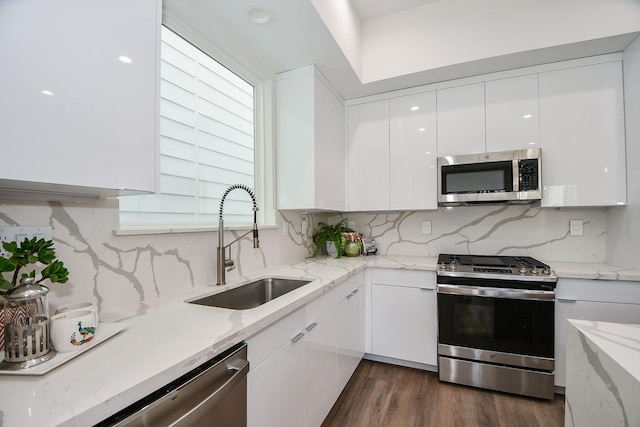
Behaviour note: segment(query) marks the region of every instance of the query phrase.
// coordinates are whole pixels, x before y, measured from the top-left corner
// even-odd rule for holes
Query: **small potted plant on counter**
[[[345,242],[343,234],[353,232],[354,230],[347,226],[347,218],[344,218],[335,225],[331,225],[321,222],[318,225],[319,228],[313,233],[312,237],[314,244],[314,252],[313,256],[317,256],[322,247],[325,247],[328,254],[336,258],[340,258],[344,252],[344,246]]]

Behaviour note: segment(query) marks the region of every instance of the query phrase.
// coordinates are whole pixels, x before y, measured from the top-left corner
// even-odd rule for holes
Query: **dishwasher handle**
[[[173,427],[188,426],[192,424],[192,417],[198,417],[202,412],[206,412],[210,408],[215,405],[225,396],[228,391],[236,386],[247,375],[249,368],[249,361],[242,359],[235,359],[226,363],[227,369],[229,373],[233,372],[229,379],[196,406],[183,415],[171,425]]]

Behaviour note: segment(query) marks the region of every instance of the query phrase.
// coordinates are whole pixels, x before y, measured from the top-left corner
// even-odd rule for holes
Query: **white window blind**
[[[254,87],[163,25],[161,52],[160,127],[160,194],[120,197],[120,225],[160,226],[217,225],[220,198],[230,184],[243,184],[255,189]],[[225,224],[250,224],[253,219],[251,199],[245,192],[232,191],[225,201]]]

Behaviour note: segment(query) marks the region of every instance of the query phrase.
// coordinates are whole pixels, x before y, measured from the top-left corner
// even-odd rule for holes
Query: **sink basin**
[[[242,286],[226,291],[194,300],[188,303],[239,310],[254,308],[294,290],[311,282],[307,280],[277,278],[263,278]]]

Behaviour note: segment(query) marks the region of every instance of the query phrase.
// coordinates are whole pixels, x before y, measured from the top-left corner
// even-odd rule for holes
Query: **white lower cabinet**
[[[566,383],[566,357],[567,319],[575,319],[597,321],[640,324],[640,286],[636,283],[620,281],[589,280],[581,279],[560,279],[556,291],[555,320],[555,385],[565,387]]]
[[[371,350],[374,355],[386,357],[435,366],[437,362],[437,337],[436,280],[434,271],[417,271],[390,269],[374,269],[372,273],[371,302]]]
[[[365,273],[361,272],[305,306],[251,337],[247,339],[250,367],[248,378],[248,427],[271,427],[294,426],[319,427],[324,420],[364,354],[364,296],[362,290]]]
[[[337,342],[337,390],[336,398],[344,388],[358,365],[364,354],[364,331],[365,327],[364,306],[364,291],[362,285],[355,289],[335,307]]]
[[[320,426],[332,407],[337,398],[336,389],[337,373],[336,330],[338,326],[337,319],[334,312],[335,308],[331,304],[328,311],[318,317],[311,315],[305,328],[304,351],[304,370],[305,426]],[[335,295],[326,295],[309,304],[308,309],[318,301],[320,305],[324,305],[322,298],[331,297]],[[334,302],[335,298],[330,298],[330,303]]]
[[[300,309],[275,323],[247,340],[250,371],[247,378],[248,384],[247,392],[248,418],[247,423],[249,427],[266,427],[270,426],[287,427],[299,427],[304,425],[304,385],[303,381],[304,367],[303,362],[304,348],[303,335],[299,334],[304,324],[304,309]]]

